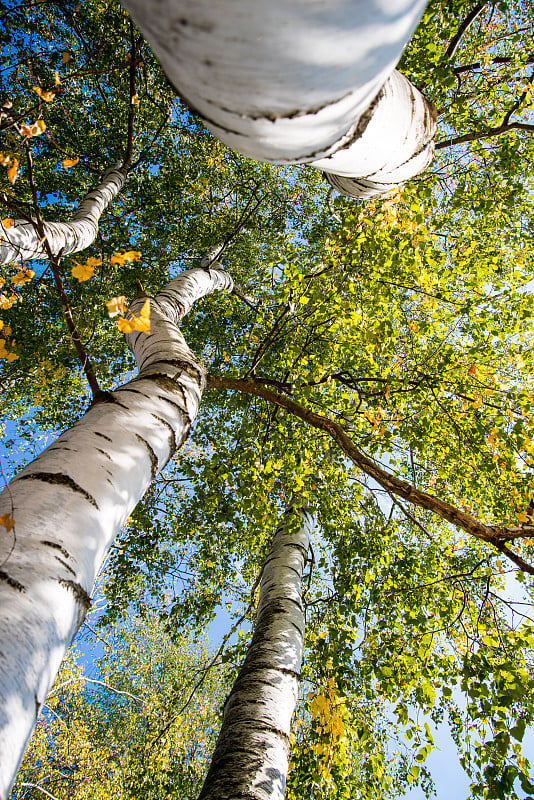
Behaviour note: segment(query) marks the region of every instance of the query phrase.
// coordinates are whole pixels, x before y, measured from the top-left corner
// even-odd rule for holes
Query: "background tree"
[[[118,624],[105,638],[104,654],[95,661],[96,677],[87,677],[80,661],[80,655],[73,650],[63,665],[39,722],[13,791],[14,799],[42,798],[45,791],[57,798],[135,798],[141,794],[154,800],[168,797],[193,798],[197,796],[216,729],[225,686],[223,672],[218,666],[207,669],[210,659],[207,649],[182,636],[173,641],[155,615],[148,612],[143,619],[132,617]],[[92,636],[93,646],[102,649],[101,641]]]

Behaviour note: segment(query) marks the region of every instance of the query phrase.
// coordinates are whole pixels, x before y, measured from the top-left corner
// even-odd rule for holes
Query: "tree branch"
[[[449,44],[445,53],[445,58],[451,58],[453,57],[462,37],[468,29],[485,7],[485,3],[478,3],[467,16],[460,25],[457,32]]]
[[[24,782],[19,785],[25,787],[36,789],[52,800],[58,800],[56,797],[43,788],[37,784],[33,783]]]
[[[484,62],[479,61],[468,64],[462,65],[455,67],[452,70],[455,75],[459,75],[470,71],[474,71],[482,68],[482,66],[487,66]],[[495,66],[514,63],[514,58],[507,56],[496,56],[490,60],[489,64]],[[520,61],[524,64],[532,63],[534,60],[533,56],[529,55]]]
[[[497,137],[507,133],[512,130],[521,130],[530,132],[534,132],[534,124],[514,122],[515,123],[503,124],[497,127],[474,133],[466,134],[456,137],[440,141],[435,146],[436,149],[440,149],[485,138]]]
[[[75,323],[72,314],[59,269],[60,256],[55,256],[50,247],[44,229],[43,221],[40,212],[38,197],[33,174],[33,162],[30,146],[26,143],[26,155],[28,170],[28,178],[32,194],[35,217],[35,221],[32,221],[43,241],[48,257],[57,292],[62,306],[64,317],[78,356],[90,387],[94,400],[102,394],[93,366],[82,342]]]
[[[534,526],[526,526],[521,529],[486,525],[478,520],[447,502],[416,488],[410,484],[389,473],[358,450],[341,425],[333,420],[310,410],[288,397],[275,392],[249,378],[244,379],[216,376],[209,374],[207,389],[228,389],[254,395],[275,404],[314,427],[328,434],[359,469],[373,479],[387,491],[401,497],[411,503],[432,512],[448,522],[462,529],[472,536],[490,544],[512,561],[522,570],[534,576],[534,567],[508,548],[503,541],[518,538],[520,529],[524,538],[534,537]]]
[[[125,696],[141,704],[146,704],[146,701],[129,692],[117,689],[102,681],[94,679],[84,676],[80,676],[84,682],[98,685],[118,695]],[[49,693],[48,698],[54,695],[61,689],[77,680],[79,678],[72,678],[57,686],[55,690]]]

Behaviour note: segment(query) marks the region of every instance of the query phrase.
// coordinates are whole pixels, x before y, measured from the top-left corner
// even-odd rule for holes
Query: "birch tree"
[[[435,111],[418,90],[393,70],[425,7],[424,0],[395,4],[387,9],[381,3],[343,2],[335,6],[282,1],[253,7],[248,3],[220,5],[176,1],[147,3],[128,0],[123,4],[139,27],[178,93],[199,113],[209,129],[229,147],[252,158],[276,164],[309,164],[325,171],[335,189],[358,198],[386,192],[393,185],[404,182],[426,168],[432,158]]]
[[[207,776],[198,800],[242,796],[271,800],[284,798],[290,749],[289,738],[292,719],[296,705],[301,670],[305,623],[301,583],[314,521],[313,512],[300,505],[297,496],[274,534],[271,547],[262,568],[256,621],[253,636],[244,662],[224,706],[223,720]]]
[[[3,660],[6,666],[2,673],[1,776],[1,797],[7,797],[25,746],[65,652],[88,610],[93,583],[112,542],[150,483],[184,441],[197,412],[205,380],[203,369],[187,346],[177,324],[197,300],[215,289],[232,290],[232,280],[223,270],[190,270],[166,286],[153,300],[142,299],[132,305],[131,314],[135,316],[150,306],[150,334],[134,332],[127,338],[140,368],[137,377],[93,406],[74,427],[64,433],[30,465],[20,472],[0,497],[3,525],[11,540],[3,537],[1,582],[2,602],[1,638]],[[58,496],[62,507],[58,517]]]
[[[103,211],[114,199],[124,184],[126,170],[122,168],[110,168],[104,175],[100,184],[96,187],[82,200],[71,221],[67,222],[43,222],[40,226],[39,221],[16,220],[8,227],[1,223],[0,264],[35,259],[48,259],[50,254],[55,257],[69,255],[86,249],[94,242],[98,233],[98,222]]]

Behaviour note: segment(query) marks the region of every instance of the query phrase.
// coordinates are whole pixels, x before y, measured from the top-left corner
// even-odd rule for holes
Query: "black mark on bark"
[[[42,540],[41,543],[47,546],[51,547],[60,551],[66,558],[70,558],[70,555],[68,551],[61,545],[55,542],[50,541],[46,540]]]
[[[27,475],[23,475],[15,479],[18,480],[35,480],[56,485],[64,486],[80,494],[98,510],[98,504],[92,495],[80,486],[69,476],[62,473],[57,473],[37,472]]]
[[[87,611],[90,607],[92,603],[91,598],[82,586],[77,582],[66,579],[59,578],[57,583],[59,583],[72,591],[77,601],[84,606]]]
[[[71,568],[69,564],[68,564],[62,559],[58,556],[55,556],[56,560],[73,575],[77,575],[76,574],[75,570]]]
[[[152,416],[168,429],[169,433],[168,441],[169,445],[169,460],[173,455],[177,448],[176,437],[176,433],[172,426],[163,418],[156,414],[151,413],[151,417]]]
[[[21,592],[25,592],[25,587],[19,582],[11,577],[5,572],[2,570],[0,570],[0,580],[4,581],[13,588],[14,588]]]
[[[97,452],[98,452],[105,456],[108,460],[112,460],[111,456],[105,451],[100,448],[96,448]]]
[[[157,474],[159,466],[159,462],[157,456],[155,452],[148,441],[138,434],[134,434],[136,439],[144,445],[148,452],[150,458],[151,464],[151,479],[154,479]]]

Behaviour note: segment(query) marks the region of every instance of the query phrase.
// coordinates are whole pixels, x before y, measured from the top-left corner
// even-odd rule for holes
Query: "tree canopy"
[[[127,523],[108,560],[102,583],[107,605],[98,625],[113,626],[127,607],[166,627],[179,643],[182,629],[201,631],[222,604],[239,620],[251,618],[257,575],[282,511],[295,489],[314,502],[320,521],[305,596],[307,624],[303,689],[295,727],[288,797],[355,798],[395,797],[414,782],[429,794],[433,784],[424,763],[433,746],[430,723],[448,722],[475,798],[534,797],[534,775],[521,743],[534,715],[532,584],[534,421],[532,413],[534,324],[530,283],[533,257],[533,6],[520,0],[485,4],[452,0],[431,0],[398,68],[437,106],[436,157],[424,176],[368,204],[336,196],[312,169],[267,166],[237,155],[217,142],[169,86],[152,53],[116,2],[84,2],[2,3],[1,196],[5,229],[16,219],[68,220],[83,196],[113,164],[127,165],[126,185],[101,218],[99,238],[82,255],[3,266],[1,360],[3,417],[10,421],[2,464],[6,476],[21,465],[20,448],[71,424],[92,398],[64,316],[65,298],[81,343],[102,390],[108,390],[131,373],[133,363],[105,303],[135,296],[137,280],[150,295],[223,242],[220,260],[246,295],[205,297],[183,322],[185,339],[211,373],[197,421],[187,444],[154,483]],[[236,665],[248,641],[245,633],[223,658]]]
[[[144,618],[123,619],[105,639],[100,639],[85,628],[85,650],[90,652],[105,651],[96,659],[97,677],[89,677],[84,669],[81,654],[73,649],[63,664],[23,763],[14,790],[14,797],[23,799],[39,796],[39,787],[58,798],[150,797],[154,800],[168,797],[193,798],[197,795],[216,728],[224,681],[220,668],[205,671],[209,661],[206,646],[196,646],[185,636],[173,642],[155,615],[149,614]]]

